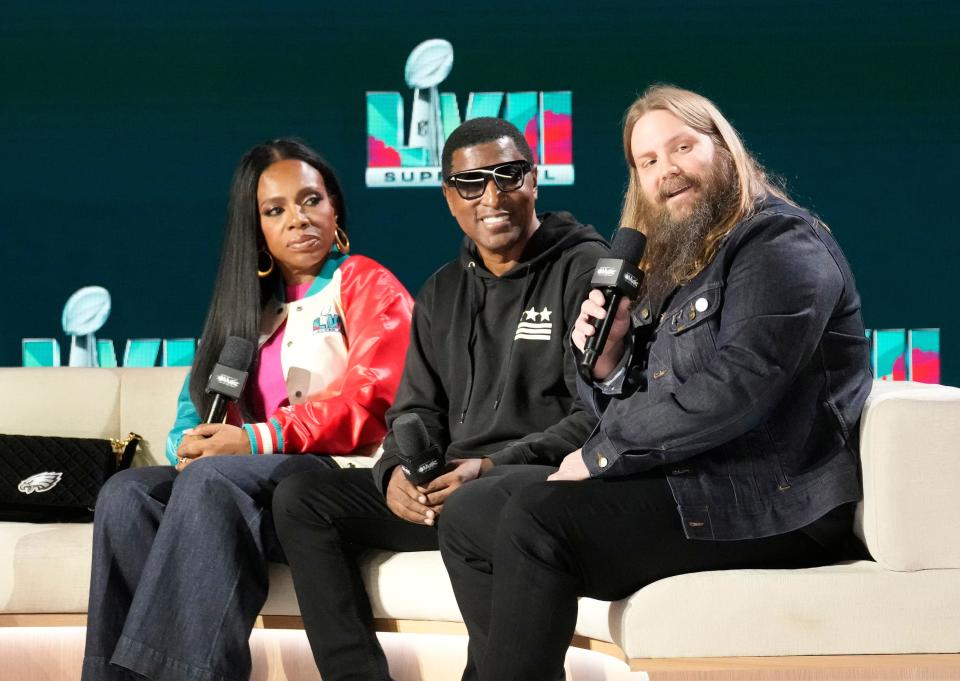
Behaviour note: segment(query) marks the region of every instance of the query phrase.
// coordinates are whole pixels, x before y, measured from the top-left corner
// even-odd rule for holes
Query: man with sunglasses
[[[442,153],[443,193],[450,211],[465,234],[459,258],[440,269],[426,283],[416,298],[411,339],[401,384],[387,418],[391,431],[384,443],[383,456],[372,470],[335,470],[288,477],[276,488],[273,507],[277,531],[292,572],[305,627],[323,680],[390,679],[386,660],[375,635],[370,607],[355,558],[357,546],[402,551],[436,550],[438,523],[442,523],[444,502],[460,487],[484,475],[507,475],[514,464],[558,465],[565,455],[581,446],[597,422],[576,397],[576,373],[570,344],[563,341],[577,317],[597,260],[609,251],[601,236],[566,213],[536,213],[537,173],[529,145],[518,128],[498,118],[477,118],[460,125],[449,137]],[[392,429],[398,416],[418,414],[432,444],[445,454],[446,470],[428,485],[411,485],[398,463],[399,442]],[[483,628],[483,622],[466,621],[469,629]]]

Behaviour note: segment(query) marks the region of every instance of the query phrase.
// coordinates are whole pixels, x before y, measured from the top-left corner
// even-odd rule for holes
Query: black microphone
[[[246,381],[254,350],[253,343],[244,338],[229,336],[226,340],[218,360],[209,376],[206,393],[215,395],[204,423],[225,423],[228,404],[239,399]]]
[[[406,477],[412,484],[420,486],[427,484],[435,478],[443,471],[445,460],[443,453],[430,439],[420,415],[416,413],[406,413],[396,418],[393,422],[391,428],[397,442],[401,467]]]
[[[599,259],[591,281],[592,287],[601,289],[605,299],[603,307],[608,314],[601,320],[590,317],[590,322],[596,330],[595,334],[586,339],[583,357],[579,366],[581,375],[587,380],[592,380],[592,371],[603,350],[618,307],[623,298],[635,299],[639,290],[643,275],[638,266],[646,245],[646,238],[640,231],[630,228],[619,228],[614,237],[611,250],[611,257]]]

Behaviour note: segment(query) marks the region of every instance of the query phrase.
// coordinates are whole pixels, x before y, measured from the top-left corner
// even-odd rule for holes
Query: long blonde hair
[[[709,137],[720,152],[728,154],[734,168],[737,182],[737,203],[730,213],[707,233],[701,253],[687,277],[692,277],[712,260],[722,239],[742,220],[752,213],[763,196],[769,193],[790,202],[784,191],[772,182],[765,171],[746,150],[738,134],[712,101],[696,93],[670,85],[657,84],[648,88],[629,108],[624,116],[623,135],[624,152],[629,169],[629,180],[623,203],[620,225],[646,231],[642,218],[644,198],[631,148],[631,138],[635,124],[647,112],[655,110],[667,110],[695,130]]]

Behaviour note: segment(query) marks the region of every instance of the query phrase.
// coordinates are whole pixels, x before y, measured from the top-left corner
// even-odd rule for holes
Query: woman
[[[255,147],[244,156],[233,178],[225,239],[212,300],[198,353],[179,400],[176,422],[166,445],[171,466],[130,469],[111,478],[102,490],[96,507],[93,562],[83,680],[134,678],[127,670],[151,680],[247,679],[252,669],[247,639],[269,589],[267,561],[283,561],[270,514],[270,499],[277,482],[292,473],[331,467],[369,462],[386,433],[384,415],[396,392],[408,340],[412,298],[388,270],[363,256],[350,256],[343,195],[333,170],[312,150],[296,140],[280,139]],[[243,395],[222,424],[200,424],[212,401],[204,389],[228,335],[244,338],[260,346]]]

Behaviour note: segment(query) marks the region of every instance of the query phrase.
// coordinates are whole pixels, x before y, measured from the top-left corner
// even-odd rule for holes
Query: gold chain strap
[[[110,440],[113,452],[119,462],[130,443],[135,440],[139,443],[139,442],[143,440],[142,436],[132,432],[130,432],[127,438],[123,440],[110,438]]]

